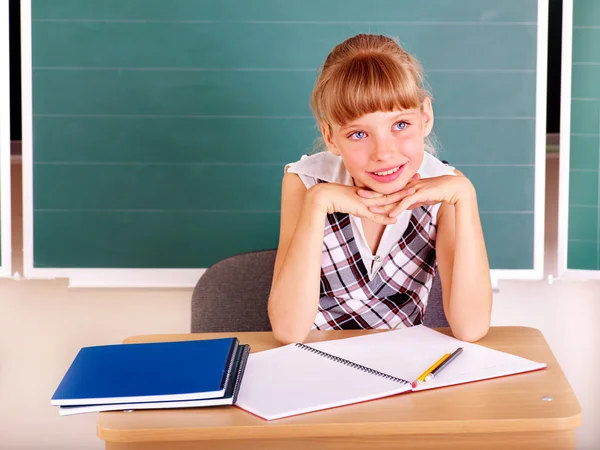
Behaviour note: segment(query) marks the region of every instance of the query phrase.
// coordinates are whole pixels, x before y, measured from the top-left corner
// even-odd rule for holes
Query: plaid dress
[[[336,213],[327,215],[322,253],[320,296],[318,311],[312,329],[324,330],[339,329],[396,328],[407,327],[422,323],[428,297],[436,267],[435,248],[437,206],[424,206],[413,210],[407,227],[401,238],[384,258],[380,269],[369,278],[369,274],[360,254],[348,214]]]
[[[319,307],[312,328],[321,330],[338,329],[395,328],[408,327],[422,323],[430,289],[437,266],[435,248],[437,225],[437,216],[441,203],[401,213],[396,224],[389,226],[383,235],[375,257],[360,230],[361,223],[359,218],[340,213],[327,215],[322,252]],[[298,174],[307,188],[317,183],[329,182],[352,186],[354,182],[340,157],[326,151],[304,156],[298,161],[290,164],[284,170]],[[454,168],[426,152],[418,172],[424,178],[454,174]]]

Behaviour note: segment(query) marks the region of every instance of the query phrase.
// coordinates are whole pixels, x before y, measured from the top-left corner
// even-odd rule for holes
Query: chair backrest
[[[212,266],[200,277],[192,295],[191,318],[191,332],[250,331],[271,331],[267,310],[267,305],[271,284],[276,253],[274,249],[240,254],[223,259]]]
[[[449,325],[446,318],[443,307],[441,282],[437,271],[436,271],[428,298],[427,306],[425,312],[423,322],[424,325],[431,328],[440,327],[448,327]]]
[[[267,305],[273,273],[276,250],[266,250],[246,253],[226,258],[211,266],[200,278],[192,294],[191,317],[191,332],[271,331],[267,310]],[[424,325],[431,327],[443,327],[448,326],[443,310],[439,277],[435,276],[424,319]]]

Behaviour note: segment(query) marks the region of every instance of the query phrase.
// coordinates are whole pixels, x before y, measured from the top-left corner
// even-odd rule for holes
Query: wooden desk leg
[[[575,449],[575,430],[567,431],[536,433],[502,433],[459,435],[430,435],[369,437],[365,439],[349,438],[310,438],[279,440],[252,439],[240,440],[200,441],[121,443],[106,443],[106,450],[235,450],[239,449],[248,450],[304,450],[308,448],[316,450],[373,450],[400,449],[433,450],[437,449],[450,450],[509,450],[562,450]]]

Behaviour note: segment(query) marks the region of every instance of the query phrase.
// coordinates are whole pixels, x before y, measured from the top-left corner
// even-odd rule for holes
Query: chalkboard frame
[[[574,0],[563,0],[562,32],[561,77],[561,97],[559,159],[559,185],[558,228],[557,259],[558,272],[557,276],[559,279],[588,280],[600,279],[600,270],[568,269],[568,259],[569,245],[568,241],[569,231],[569,210],[571,146],[572,78],[573,56],[573,34]]]
[[[0,11],[0,30],[4,30],[0,38],[0,211],[0,253],[1,257],[0,268],[0,276],[5,277],[11,276],[12,272],[11,223],[11,159],[10,150],[11,146],[10,135],[10,76],[9,53],[9,18],[8,3]]]
[[[24,275],[28,278],[68,278],[71,287],[193,287],[206,269],[129,269],[35,268],[33,262],[33,166],[32,97],[31,0],[22,0],[21,7],[22,54],[23,176]],[[521,270],[491,270],[491,276],[495,285],[502,279],[543,279],[544,241],[545,193],[547,63],[548,39],[548,18],[549,0],[539,0],[537,4],[537,49],[536,58],[535,151],[534,216],[533,268]]]

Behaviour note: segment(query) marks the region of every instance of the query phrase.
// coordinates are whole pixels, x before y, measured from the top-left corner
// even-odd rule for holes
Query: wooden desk
[[[544,338],[538,330],[522,327],[492,327],[487,335],[479,344],[548,364],[545,370],[416,393],[407,393],[387,398],[267,422],[234,406],[190,409],[98,413],[97,435],[105,441],[107,450],[124,450],[259,449],[263,450],[345,449],[370,449],[407,448],[428,450],[437,448],[452,449],[575,449],[574,436],[575,428],[581,424],[581,411],[579,403]],[[130,337],[124,342],[139,342],[202,339],[237,335],[241,342],[250,344],[254,352],[278,346],[270,333],[213,333],[209,334],[159,335]],[[330,332],[312,332],[307,341],[329,340],[354,336],[365,331],[334,331]]]

